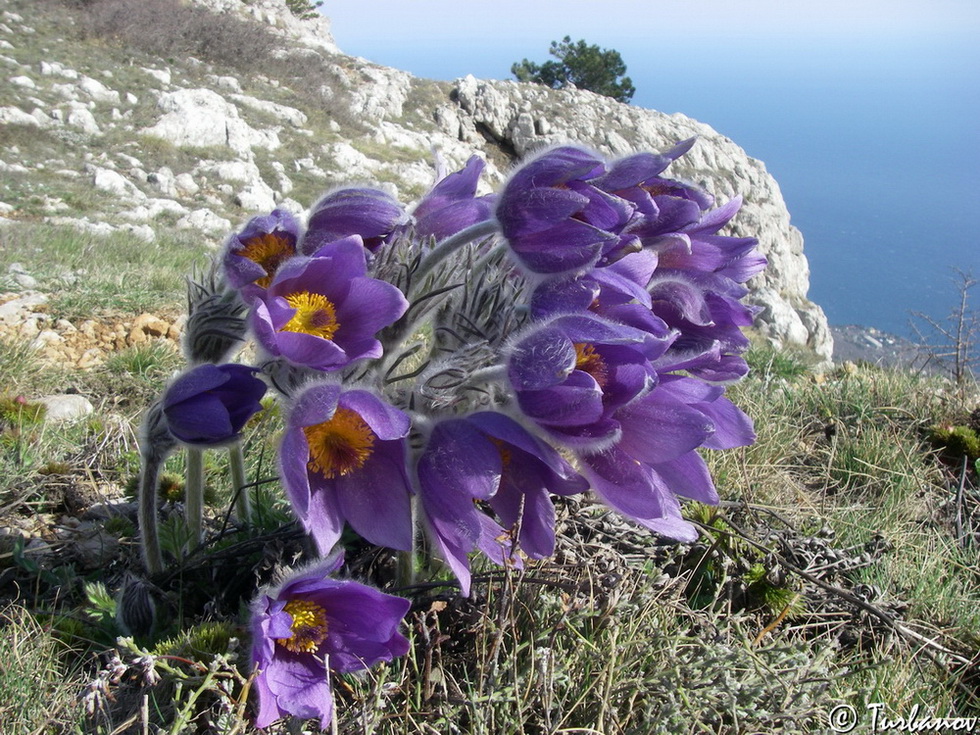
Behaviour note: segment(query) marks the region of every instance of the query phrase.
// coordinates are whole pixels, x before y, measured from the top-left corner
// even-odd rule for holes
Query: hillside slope
[[[104,233],[123,230],[148,243],[163,229],[186,230],[217,242],[252,214],[280,206],[299,213],[330,187],[353,181],[381,186],[407,202],[418,197],[433,183],[434,150],[452,170],[476,151],[488,160],[487,187],[500,181],[516,158],[551,143],[573,141],[615,156],[642,149],[664,149],[679,140],[698,135],[697,147],[670,169],[673,176],[694,181],[723,201],[741,195],[746,203],[732,226],[732,234],[757,237],[771,265],[751,283],[751,301],[760,306],[758,330],[776,345],[803,345],[825,361],[832,356],[832,338],[822,309],[808,300],[809,274],[800,232],[793,226],[776,182],[759,162],[710,127],[679,114],[670,115],[631,106],[582,90],[552,90],[534,85],[464,78],[448,84],[427,80],[339,53],[332,41],[327,20],[298,21],[281,0],[199,0],[197,5],[176,6],[166,1],[99,0],[79,6],[69,0],[6,1],[0,31],[0,224],[42,220]]]

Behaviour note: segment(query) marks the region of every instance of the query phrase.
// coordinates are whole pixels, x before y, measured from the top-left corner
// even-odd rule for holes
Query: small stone
[[[30,275],[25,273],[19,273],[13,276],[13,279],[17,285],[26,290],[30,290],[36,288],[38,284],[36,279]]]
[[[166,335],[170,327],[168,323],[155,315],[148,313],[144,313],[137,316],[133,323],[133,329],[140,329],[147,335],[154,337],[161,337]]]
[[[131,346],[143,345],[149,341],[147,336],[141,328],[134,327],[129,333],[126,339],[126,343]]]
[[[81,369],[90,369],[102,364],[103,353],[97,348],[91,348],[82,353],[76,363],[76,366]]]
[[[79,420],[93,413],[95,408],[88,399],[78,394],[61,394],[45,396],[37,400],[46,406],[45,421],[49,423],[66,423]]]

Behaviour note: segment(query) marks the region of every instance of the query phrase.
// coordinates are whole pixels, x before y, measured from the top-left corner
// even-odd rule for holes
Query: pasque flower
[[[223,445],[235,441],[247,421],[262,408],[260,401],[266,390],[266,384],[256,376],[257,369],[243,365],[230,363],[221,365],[203,364],[188,369],[174,380],[165,391],[162,401],[162,410],[171,434],[185,444],[203,447]]]
[[[294,512],[314,539],[321,553],[327,554],[340,538],[345,523],[371,543],[403,550],[411,549],[413,533],[410,500],[410,487],[406,466],[406,438],[410,428],[410,417],[368,391],[360,390],[343,391],[339,385],[317,382],[294,397],[288,412],[280,452],[281,476]]]
[[[469,553],[477,549],[499,564],[519,564],[514,552],[515,543],[527,557],[539,559],[552,556],[555,544],[555,513],[549,494],[569,495],[586,491],[588,484],[551,446],[532,435],[513,419],[500,412],[476,412],[464,418],[443,420],[434,428],[417,466],[423,513],[434,544],[460,582],[462,593],[468,596],[470,584]],[[481,500],[496,518],[490,516],[476,505]]]
[[[628,229],[630,233],[643,239],[643,244],[648,245],[651,238],[669,234],[698,221],[702,211],[710,206],[713,198],[701,189],[692,185],[659,176],[669,165],[692,147],[696,139],[690,138],[677,144],[664,153],[644,152],[622,158],[609,164],[607,173],[592,182],[597,188],[631,202],[636,209],[637,216],[632,220]]]
[[[693,378],[675,375],[661,375],[657,387],[643,397],[617,410],[614,417],[621,427],[621,436],[616,444],[594,453],[580,453],[582,469],[597,494],[613,508],[654,531],[681,541],[693,541],[697,535],[696,529],[681,517],[677,495],[710,504],[717,504],[719,498],[704,461],[695,450],[699,448],[722,449],[751,444],[755,437],[751,420],[724,396],[724,389]]]
[[[241,232],[231,236],[225,245],[222,261],[228,283],[239,290],[247,301],[267,287],[281,265],[298,253],[297,244],[300,234],[300,223],[294,216],[285,210],[277,209],[269,214],[255,217],[248,222]]]
[[[415,234],[422,237],[433,237],[437,242],[479,222],[487,220],[491,217],[495,195],[476,197],[476,191],[479,178],[485,166],[485,162],[477,156],[472,156],[461,170],[450,174],[439,181],[421,200],[412,213],[415,220]]]
[[[264,729],[280,717],[291,715],[300,718],[320,717],[321,728],[327,728],[333,716],[333,700],[330,683],[330,672],[347,673],[361,670],[405,654],[410,643],[397,629],[411,606],[408,600],[388,595],[354,581],[329,579],[327,575],[336,569],[336,562],[328,560],[292,576],[279,587],[262,592],[252,606],[252,663],[257,672],[254,683],[259,702],[255,725]]]
[[[550,149],[517,169],[505,186],[498,200],[495,214],[513,255],[522,267],[533,273],[547,276],[582,272],[601,262],[608,262],[639,248],[638,239],[623,232],[634,216],[635,206],[626,200],[597,188],[592,181],[606,173],[603,160],[590,151],[569,146]]]
[[[391,284],[367,276],[366,251],[359,236],[352,236],[322,245],[313,257],[296,257],[281,267],[267,289],[254,303],[251,315],[251,326],[262,347],[273,356],[281,356],[293,363],[324,371],[339,370],[360,359],[381,357],[383,345],[374,337],[379,330],[397,320],[407,309],[408,303],[399,289]]]
[[[559,316],[532,329],[514,344],[507,361],[507,375],[518,405],[522,413],[547,432],[550,438],[572,448],[594,450],[614,444],[620,436],[620,427],[613,415],[617,409],[651,390],[656,383],[656,373],[647,355],[662,350],[661,340],[647,332],[584,313]]]
[[[373,252],[389,241],[392,235],[409,222],[409,218],[404,209],[394,198],[379,189],[363,188],[344,188],[329,193],[311,208],[307,228],[300,247],[303,254],[312,255],[324,245],[353,235],[360,237],[364,247]]]

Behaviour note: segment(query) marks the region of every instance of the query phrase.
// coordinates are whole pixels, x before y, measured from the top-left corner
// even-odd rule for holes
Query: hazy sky
[[[950,68],[969,66],[980,74],[980,55],[976,40],[980,35],[980,0],[651,0],[613,0],[582,2],[571,0],[497,0],[469,3],[456,0],[326,0],[321,11],[331,19],[333,34],[342,51],[425,77],[450,80],[470,73],[482,78],[509,79],[510,64],[525,57],[538,62],[547,61],[550,42],[565,35],[620,52],[640,93],[634,102],[648,107],[656,102],[642,98],[643,89],[652,89],[657,76],[679,73],[692,63],[724,73],[734,66],[741,72],[784,70],[787,74],[814,71],[847,74],[863,67],[902,69],[902,74],[946,74]]]
[[[953,31],[967,32],[980,30],[980,2],[973,0],[739,0],[613,0],[582,2],[571,0],[496,0],[470,3],[453,0],[326,0],[321,11],[332,19],[334,36],[343,50],[411,44],[423,51],[438,52],[431,44],[467,40],[489,45],[496,40],[510,46],[514,42],[558,38],[566,34],[603,45],[638,40],[653,45],[661,44],[668,35],[675,39],[744,36],[836,36],[873,38],[899,34],[931,35]]]

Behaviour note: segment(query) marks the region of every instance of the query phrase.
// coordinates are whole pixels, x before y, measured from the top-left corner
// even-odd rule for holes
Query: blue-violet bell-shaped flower
[[[507,360],[507,375],[518,406],[524,415],[544,430],[550,438],[570,448],[597,451],[614,443],[620,438],[620,426],[613,416],[617,409],[650,391],[656,385],[657,375],[648,358],[651,352],[662,351],[662,341],[647,332],[599,318],[587,312],[560,316],[534,328],[514,343]]]
[[[407,309],[408,303],[398,288],[386,282],[366,276],[366,251],[357,235],[323,245],[312,258],[300,257],[293,259],[281,267],[267,290],[252,304],[251,326],[261,346],[271,355],[284,357],[292,363],[323,371],[339,370],[360,359],[381,357],[383,345],[374,337],[378,331],[396,321]]]
[[[293,575],[277,588],[261,592],[252,607],[252,663],[257,672],[254,683],[259,702],[255,725],[260,728],[267,727],[280,717],[320,718],[321,728],[328,728],[333,716],[333,698],[330,682],[330,672],[347,673],[361,670],[406,654],[410,644],[398,629],[410,606],[409,600],[385,594],[355,581],[329,579],[327,575],[337,566],[333,561],[327,561]]]
[[[245,300],[249,301],[258,293],[268,287],[280,266],[298,253],[297,244],[301,229],[299,221],[286,210],[277,209],[269,214],[252,218],[240,232],[231,236],[225,244],[222,261],[227,281],[230,285],[239,290]]]
[[[624,234],[624,230],[633,218],[635,206],[626,200],[608,193],[592,185],[591,181],[605,173],[604,162],[593,152],[565,145],[546,151],[517,169],[506,184],[498,199],[495,214],[513,255],[521,266],[532,273],[547,276],[584,272],[595,265],[613,260],[639,248],[639,241],[633,236]]]
[[[422,198],[412,213],[415,220],[415,234],[421,237],[431,237],[439,241],[470,226],[491,219],[495,195],[476,197],[476,191],[480,176],[486,163],[477,156],[472,156],[461,170],[445,176]]]
[[[614,445],[600,452],[579,454],[583,474],[591,481],[593,490],[611,507],[651,530],[677,540],[691,542],[697,537],[696,528],[681,517],[678,495],[708,504],[717,504],[719,498],[705,463],[695,450],[700,447],[722,449],[751,444],[755,438],[751,420],[724,396],[724,387],[707,384],[697,379],[674,375],[661,375],[657,387],[651,392],[617,411],[615,417],[621,428],[621,439]]]
[[[252,416],[262,409],[260,402],[266,390],[266,384],[256,376],[257,369],[234,363],[216,365],[205,363],[186,370],[169,385],[163,394],[162,409],[170,433],[182,443],[199,447],[220,446],[237,440],[243,427]]]
[[[589,485],[556,450],[531,434],[510,417],[496,412],[485,411],[472,414],[465,418],[444,420],[435,426],[417,467],[423,515],[433,543],[460,582],[462,595],[468,595],[471,581],[468,553],[479,550],[498,564],[520,564],[514,553],[515,543],[527,557],[538,559],[552,556],[555,544],[555,512],[549,494],[570,495],[586,491]],[[481,500],[496,516],[495,520],[476,505]]]
[[[410,220],[401,204],[388,194],[378,189],[366,188],[344,188],[329,193],[310,209],[307,228],[300,245],[301,252],[311,256],[325,244],[354,235],[360,236],[364,247],[374,253],[381,247]]]
[[[371,543],[401,550],[411,550],[413,534],[409,479],[407,475],[406,440],[410,427],[410,417],[368,391],[360,390],[342,391],[338,384],[314,383],[295,397],[285,419],[286,426],[280,450],[281,475],[292,508],[323,554],[328,554],[342,534],[345,521],[357,533]]]

